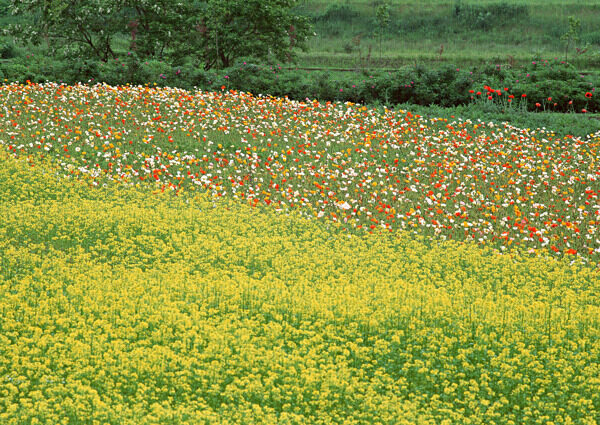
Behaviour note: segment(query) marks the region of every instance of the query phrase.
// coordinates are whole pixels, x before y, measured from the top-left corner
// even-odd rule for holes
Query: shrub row
[[[105,82],[112,85],[127,84],[144,84],[213,90],[226,88],[303,100],[307,98],[334,101],[346,101],[368,104],[378,103],[389,105],[399,104],[434,105],[446,107],[478,103],[491,103],[505,109],[518,108],[531,111],[576,112],[600,112],[600,95],[596,91],[600,81],[599,76],[583,76],[571,65],[557,61],[532,61],[527,67],[515,68],[499,65],[490,65],[470,70],[461,69],[448,65],[433,67],[418,65],[401,68],[394,72],[380,71],[346,72],[307,71],[274,65],[262,64],[247,58],[226,69],[206,71],[189,63],[177,66],[156,60],[141,60],[132,54],[120,59],[112,60],[106,63],[87,60],[59,61],[47,57],[34,55],[19,57],[0,63],[0,78],[10,81],[22,81],[42,82],[46,80],[69,83],[81,82],[88,83]]]

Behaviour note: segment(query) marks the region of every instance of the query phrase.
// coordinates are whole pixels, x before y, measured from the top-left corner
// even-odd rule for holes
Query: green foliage
[[[29,69],[24,65],[17,63],[0,63],[0,71],[8,81],[24,81],[28,79],[32,81],[32,78],[35,74],[31,73]],[[35,82],[35,76],[33,79]]]
[[[206,70],[216,66],[221,68],[231,66],[236,59],[250,54],[261,59],[273,57],[280,61],[290,61],[295,57],[294,48],[304,48],[309,32],[308,19],[292,14],[291,9],[296,0],[272,0],[268,2],[261,0],[209,0],[195,23],[196,35],[190,42],[188,33],[184,35],[185,42],[180,46],[193,49],[189,54],[203,62]]]
[[[480,73],[479,81],[498,89],[508,88],[508,92],[518,97],[525,93],[527,97],[527,103],[526,107],[529,111],[580,112],[584,109],[589,112],[600,112],[600,97],[595,92],[595,88],[600,86],[600,80],[597,76],[593,77],[584,77],[570,64],[560,61],[534,60],[526,67],[518,69],[500,69],[493,73]],[[482,90],[483,84],[474,89]]]
[[[173,67],[164,61],[154,59],[150,59],[139,64],[139,70],[137,73],[133,73],[135,79],[131,82],[134,84],[155,84],[158,86],[163,86],[174,85],[176,81],[175,78],[181,74],[176,74],[177,71],[174,71]],[[130,66],[136,66],[138,63],[134,57],[130,62]]]
[[[545,57],[564,57],[564,44],[559,38],[567,29],[566,15],[572,14],[581,21],[581,43],[590,45],[586,55],[568,55],[581,69],[597,68],[600,64],[600,40],[597,36],[600,10],[593,2],[577,2],[573,0],[520,0],[458,1],[438,0],[423,2],[414,2],[406,0],[394,0],[390,5],[390,24],[382,34],[382,57],[371,58],[371,67],[393,68],[413,64],[415,60],[428,63],[443,61],[457,64],[462,68],[489,63],[507,63],[523,65],[531,59],[532,52],[538,51]],[[300,63],[304,66],[317,67],[354,67],[360,50],[351,44],[354,38],[360,35],[363,58],[369,46],[376,51],[380,41],[376,16],[377,7],[383,1],[363,0],[341,1],[305,0],[303,6],[297,11],[313,20],[316,36],[309,44],[309,53],[300,56]],[[438,54],[443,44],[443,55]]]
[[[125,84],[180,87],[190,89],[195,87],[205,90],[233,89],[258,94],[266,94],[300,100],[311,99],[385,105],[406,104],[449,107],[474,104],[479,112],[510,115],[525,111],[538,112],[600,112],[600,98],[596,89],[600,84],[598,76],[582,76],[572,65],[558,61],[535,60],[525,67],[515,68],[498,65],[490,65],[470,70],[444,64],[433,67],[420,64],[400,68],[396,71],[332,72],[311,72],[283,67],[277,64],[267,64],[254,57],[240,58],[233,66],[218,70],[205,70],[201,63],[189,60],[174,66],[166,60],[154,59],[141,59],[133,52],[106,62],[78,57],[62,60],[32,54],[1,63],[0,68],[6,80],[40,82],[48,80],[70,83],[104,82],[114,85]],[[484,86],[493,87],[492,100],[488,99]],[[495,95],[496,90],[501,90],[503,96]],[[508,95],[514,96],[509,103]],[[587,124],[596,124],[594,119]]]
[[[583,114],[572,114],[548,112],[542,113],[524,111],[518,108],[504,109],[498,104],[483,102],[450,107],[441,107],[437,105],[422,106],[408,103],[395,105],[395,109],[407,110],[428,118],[445,118],[451,120],[459,118],[465,120],[500,123],[505,122],[519,128],[542,129],[540,128],[552,129],[558,137],[564,137],[570,135],[577,137],[582,137],[597,132],[600,125],[600,117]]]
[[[334,3],[327,7],[327,9],[321,14],[314,17],[314,21],[328,21],[349,22],[355,19],[360,18],[360,13],[353,8],[352,6],[345,4]]]
[[[250,52],[262,59],[273,57],[283,61],[292,61],[296,48],[304,48],[309,32],[308,19],[292,14],[291,9],[296,0],[214,0],[183,2],[172,0],[129,0],[124,2],[119,0],[89,0],[72,3],[66,0],[56,0],[49,3],[44,0],[12,0],[12,8],[17,15],[38,17],[31,24],[14,28],[16,35],[23,39],[37,43],[45,42],[50,46],[60,46],[60,51],[68,58],[82,57],[106,62],[117,58],[116,38],[126,41],[128,50],[136,53],[139,58],[169,59],[171,63],[182,62],[187,59],[201,62],[206,70],[216,66],[220,68],[231,66],[235,59]],[[131,64],[130,69],[135,70],[138,65]]]
[[[566,33],[561,36],[561,40],[565,41],[565,61],[568,61],[568,52],[570,47],[572,43],[579,41],[579,36],[581,31],[581,27],[580,20],[573,17],[574,16],[569,16],[569,29]]]
[[[64,0],[56,0],[49,2],[42,0],[11,0],[13,13],[17,15],[35,17],[32,22],[14,28],[17,37],[35,44],[46,43],[53,52],[58,52],[81,55],[87,58],[96,58],[105,61],[116,56],[114,49],[114,38],[121,28],[125,28],[127,18],[122,13],[121,2],[114,0],[94,0],[75,2]]]
[[[390,3],[390,24],[379,38],[376,13],[383,0],[355,0],[349,1],[303,0],[294,2],[290,12],[306,18],[313,24],[316,35],[308,40],[305,54],[296,48],[292,49],[300,66],[311,67],[355,68],[359,57],[365,59],[369,48],[374,51],[368,66],[387,68],[405,66],[414,62],[433,63],[441,61],[457,64],[462,68],[476,66],[486,63],[506,63],[522,65],[529,61],[533,51],[545,57],[564,57],[566,45],[560,38],[568,29],[567,15],[572,15],[581,22],[580,44],[572,45],[567,58],[582,69],[588,70],[600,67],[600,37],[597,23],[600,18],[600,8],[592,2],[578,2],[574,0],[492,0],[481,2],[470,0],[435,0],[417,3],[406,0],[395,0]],[[178,65],[192,59],[188,54],[193,56],[195,61],[216,51],[216,39],[198,40],[197,22],[208,7],[208,1],[177,2],[173,0],[147,1],[128,0],[120,3],[112,0],[117,6],[122,5],[128,19],[123,25],[110,30],[116,34],[111,41],[111,47],[118,55],[131,51],[134,45],[140,58],[157,57]],[[15,28],[14,34],[20,38],[34,34],[46,49],[65,47],[65,38],[45,39],[36,32],[45,20],[40,12],[27,12],[14,16],[0,16],[0,27],[5,30],[12,24]],[[573,47],[588,48],[585,54],[575,53]],[[109,0],[93,0],[98,7]],[[31,1],[14,1],[21,7]],[[478,23],[477,16],[491,16]],[[359,35],[361,42],[359,46],[353,42]],[[214,66],[221,68],[226,67],[220,62]],[[242,55],[253,54],[247,49]],[[375,54],[379,45],[381,54]],[[46,4],[59,4],[57,0]],[[454,13],[459,4],[458,16]],[[274,52],[268,60],[274,60]],[[70,37],[68,32],[62,37]]]
[[[390,0],[384,0],[381,5],[377,7],[376,14],[377,34],[379,39],[380,57],[382,56],[382,38],[388,27],[390,23]]]
[[[0,41],[0,59],[7,59],[14,58],[17,54],[17,52],[13,44],[9,42],[5,41]]]
[[[461,0],[457,0],[453,9],[454,16],[460,23],[468,28],[478,30],[486,30],[491,28],[500,24],[504,25],[507,23],[517,20],[527,18],[529,14],[529,7],[525,4],[511,4],[506,2],[486,4],[464,4]]]
[[[10,4],[9,0],[0,0],[0,17],[2,17],[6,16],[10,14],[10,7],[9,9]]]

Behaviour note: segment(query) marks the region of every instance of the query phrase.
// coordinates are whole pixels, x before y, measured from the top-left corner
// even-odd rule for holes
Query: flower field
[[[382,233],[406,229],[435,240],[465,240],[502,250],[515,246],[534,255],[566,256],[595,264],[600,263],[600,165],[599,158],[600,132],[581,139],[556,137],[546,129],[520,129],[488,123],[422,119],[404,111],[378,111],[357,105],[291,101],[227,91],[191,93],[183,90],[141,87],[30,85],[4,85],[0,91],[0,141],[4,150],[19,157],[52,158],[68,175],[81,176],[96,186],[110,179],[132,185],[158,182],[162,190],[209,192],[216,197],[236,198],[254,205],[268,205],[278,210],[297,210],[306,216],[339,223],[351,231]]]
[[[426,120],[403,111],[375,111],[358,105],[303,103],[233,92],[199,93],[143,87],[12,85],[0,87],[0,421],[4,424],[435,424],[598,424],[600,416],[600,278],[598,133],[585,139],[557,139],[547,130],[525,130],[483,123]]]

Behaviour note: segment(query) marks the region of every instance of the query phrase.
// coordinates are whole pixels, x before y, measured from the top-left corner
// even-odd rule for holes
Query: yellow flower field
[[[109,181],[104,187],[90,188],[83,180],[62,178],[60,163],[0,155],[0,424],[43,424],[597,424],[600,417],[600,275],[597,268],[550,257],[532,258],[452,241],[436,241],[401,232],[389,236],[373,234],[355,235],[343,231],[340,224],[307,219],[299,213],[280,214],[270,207],[252,207],[238,200],[160,191],[159,185],[138,188]]]

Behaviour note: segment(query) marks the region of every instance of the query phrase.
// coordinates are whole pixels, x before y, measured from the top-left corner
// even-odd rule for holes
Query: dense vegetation
[[[414,230],[436,239],[465,240],[503,250],[514,244],[534,253],[576,258],[596,264],[600,259],[597,234],[599,213],[597,207],[600,172],[596,163],[600,133],[581,138],[561,137],[546,129],[521,129],[466,120],[424,119],[407,111],[373,110],[360,105],[292,101],[280,98],[258,97],[236,91],[194,92],[168,88],[13,84],[0,90],[0,101],[5,105],[0,117],[0,136],[5,150],[18,157],[48,157],[69,172],[98,185],[106,178],[132,185],[150,180],[162,183],[163,189],[209,191],[214,197],[226,197],[300,211],[307,216],[334,220],[350,231],[392,233],[396,230]]]
[[[165,14],[144,15],[147,21],[145,33],[140,23],[124,32],[117,31],[104,38],[93,36],[93,28],[104,23],[119,28],[141,20],[124,8],[125,17],[106,22],[89,8],[82,10],[84,16],[91,15],[83,42],[76,37],[77,31],[71,28],[71,41],[65,44],[60,41],[68,22],[78,26],[76,18],[63,10],[50,15],[54,24],[39,27],[39,19],[27,34],[30,41],[43,41],[40,45],[14,43],[20,38],[6,40],[0,47],[0,55],[8,59],[0,63],[0,79],[37,82],[54,81],[67,83],[152,84],[190,89],[218,90],[221,86],[253,93],[266,93],[298,100],[311,99],[346,101],[369,104],[439,106],[453,109],[449,115],[464,112],[535,128],[545,126],[549,120],[560,119],[560,134],[586,135],[594,132],[598,122],[597,117],[562,117],[556,112],[597,113],[600,109],[600,96],[594,95],[600,76],[592,72],[580,73],[573,63],[592,68],[597,47],[593,29],[586,22],[596,9],[589,5],[580,5],[572,11],[584,23],[573,31],[571,59],[567,62],[562,58],[546,60],[539,56],[545,52],[532,50],[538,39],[530,40],[527,62],[506,58],[466,61],[453,56],[454,64],[441,54],[434,64],[416,55],[408,64],[393,70],[376,69],[381,63],[372,60],[375,56],[351,49],[350,56],[358,54],[360,60],[353,62],[354,72],[308,71],[296,68],[309,58],[319,54],[314,45],[294,65],[287,62],[303,44],[307,21],[297,21],[288,28],[280,28],[286,35],[273,53],[260,48],[274,43],[265,39],[253,47],[242,43],[243,36],[239,33],[232,34],[229,41],[220,38],[220,53],[209,36],[200,39],[201,45],[190,44],[189,37],[165,38],[168,33],[182,33],[173,27],[182,11],[177,9]],[[317,40],[322,49],[328,42],[363,32],[367,27],[385,29],[367,36],[385,46],[386,40],[401,48],[407,36],[416,37],[425,28],[435,34],[447,33],[454,38],[467,37],[472,43],[474,35],[501,40],[494,31],[514,35],[513,27],[499,26],[498,22],[512,23],[516,20],[530,19],[537,35],[550,18],[556,19],[560,9],[558,3],[539,8],[532,2],[477,3],[459,2],[451,3],[431,2],[415,11],[399,2],[370,2],[332,2],[327,7],[312,0],[298,3],[290,12],[304,14],[317,31],[317,36],[307,38],[309,46]],[[24,29],[32,12],[20,2],[21,14],[5,20],[20,23]],[[553,33],[542,37],[544,43],[556,35],[555,46],[567,47],[565,38]],[[199,7],[185,22],[191,23],[195,15],[204,23],[206,11]],[[263,19],[254,9],[246,8],[246,20]],[[387,19],[384,27],[373,25],[374,20],[383,20],[381,9],[386,9]],[[229,15],[215,6],[209,13],[218,14],[227,22]],[[470,23],[475,16],[487,17],[477,25]],[[562,24],[551,31],[569,32]],[[202,34],[218,34],[201,26]],[[239,7],[239,2],[228,0],[229,7]],[[33,9],[39,0],[25,2]],[[269,11],[273,17],[285,7]],[[554,114],[541,116],[531,112],[549,112]],[[469,48],[469,54],[477,54],[477,49]],[[57,36],[58,44],[48,41]],[[159,5],[164,9],[169,5],[165,2]],[[411,19],[421,23],[411,25]],[[241,49],[231,50],[233,44]]]
[[[406,0],[192,0],[0,0],[0,105],[0,424],[365,424],[595,425],[600,417],[600,95],[598,91],[599,6],[592,2],[524,0],[502,1]]]
[[[309,40],[309,51],[300,55],[300,62],[303,66],[360,67],[397,67],[417,62],[435,66],[440,63],[454,63],[462,68],[491,63],[498,64],[525,65],[535,57],[539,58],[568,60],[579,68],[585,70],[598,69],[600,65],[600,5],[593,1],[553,0],[426,0],[417,2],[405,0],[306,0],[301,2],[300,11],[312,19],[316,36]],[[569,52],[563,35],[569,31],[569,15],[580,21],[577,40],[570,44]],[[387,22],[378,14],[387,5],[388,14]]]
[[[32,55],[14,59],[9,63],[0,63],[0,76],[5,82],[17,80],[34,82],[55,81],[66,83],[84,82],[92,85],[100,81],[113,85],[126,84],[148,84],[152,86],[210,90],[233,89],[254,93],[265,93],[297,100],[314,99],[392,106],[403,105],[410,107],[435,105],[450,109],[450,115],[485,118],[500,122],[506,121],[525,128],[552,127],[560,134],[584,136],[595,132],[600,124],[598,113],[600,109],[600,96],[596,89],[599,84],[598,78],[580,75],[572,66],[560,62],[532,61],[528,66],[516,69],[493,65],[481,67],[470,71],[447,65],[432,69],[421,65],[405,67],[393,72],[374,70],[360,73],[320,71],[299,71],[275,65],[262,65],[243,58],[234,66],[226,69],[206,71],[192,66],[175,67],[163,61],[151,60],[138,64],[135,59],[126,55],[123,59],[105,63],[86,60],[63,62],[39,55]],[[439,110],[420,110],[426,115]],[[561,123],[553,126],[550,122]]]
[[[591,260],[599,256],[597,175],[590,166],[598,159],[600,137],[559,139],[548,133],[458,121],[424,120],[412,115],[313,102],[302,103],[225,91],[203,93],[164,88],[47,85],[8,85],[1,89],[0,180],[0,419],[3,424],[355,424],[372,423],[429,424],[593,424],[600,413],[600,274]],[[478,234],[471,242],[449,241],[467,233]]]
[[[526,64],[532,59],[567,59],[581,70],[599,69],[600,65],[600,32],[597,23],[600,19],[600,6],[593,1],[555,0],[428,0],[416,2],[404,0],[299,0],[292,9],[293,13],[307,18],[312,25],[315,35],[308,38],[307,51],[300,53],[299,66],[308,66],[357,68],[396,67],[418,63],[428,64],[451,63],[463,68],[492,63],[518,66]],[[129,48],[132,41],[132,29],[127,22],[119,27],[111,39],[111,49],[116,52]],[[147,33],[137,28],[136,44],[139,49],[149,51],[148,37],[160,38],[166,29],[162,21],[155,31]],[[9,0],[0,0],[0,23],[7,24],[27,20],[26,16],[9,17]],[[244,29],[231,27],[236,47],[263,53],[257,44],[250,47],[238,31]],[[569,16],[580,21],[580,27],[567,52],[567,41],[563,37],[569,30]],[[180,30],[188,21],[182,18],[177,22],[179,26],[170,36],[176,39],[186,33]],[[301,44],[303,37],[296,22],[295,42]],[[195,36],[186,38],[188,46],[198,49]],[[248,6],[257,2],[248,3],[244,20],[256,13]],[[145,4],[142,0],[130,1],[119,4]],[[168,0],[155,2],[163,8],[169,4]],[[166,14],[166,23],[173,20],[173,13]],[[40,3],[36,0],[29,0],[18,4]],[[102,18],[86,15],[86,19],[97,20]],[[128,12],[127,18],[135,19],[135,14]],[[227,48],[227,40],[221,40],[222,47]],[[211,33],[208,26],[203,34],[207,36]],[[229,0],[218,4],[240,3]],[[213,25],[223,24],[214,18]],[[284,40],[289,45],[290,40],[287,34]],[[208,53],[216,54],[216,46]],[[109,4],[110,0],[103,0],[99,3]],[[188,4],[208,3],[197,1]],[[198,31],[192,28],[192,35]]]

